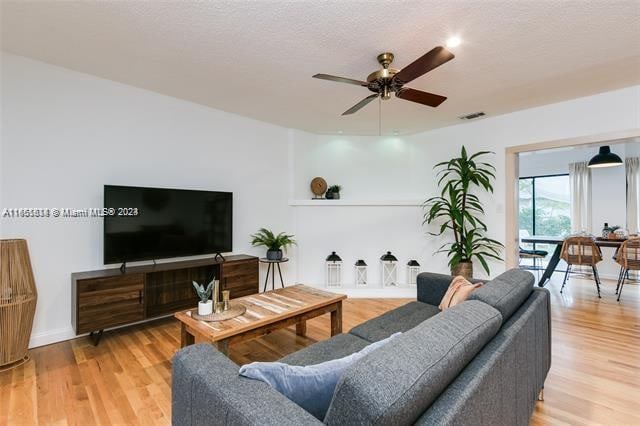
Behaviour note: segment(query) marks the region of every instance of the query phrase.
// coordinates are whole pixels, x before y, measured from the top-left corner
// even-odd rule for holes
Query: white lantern
[[[381,275],[383,287],[393,287],[398,286],[398,277],[397,262],[397,258],[389,251],[381,257]]]
[[[407,281],[409,286],[416,286],[417,284],[417,277],[420,272],[420,264],[415,260],[410,260],[407,264]]]
[[[354,270],[355,274],[355,282],[357,287],[367,287],[367,265],[365,261],[361,259],[356,261]]]
[[[342,287],[342,260],[334,250],[326,259],[326,283],[327,287],[332,288]]]

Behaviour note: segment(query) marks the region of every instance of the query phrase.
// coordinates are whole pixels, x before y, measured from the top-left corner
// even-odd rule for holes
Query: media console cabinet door
[[[144,274],[127,274],[113,277],[77,280],[77,334],[100,330],[107,328],[139,321],[144,319]]]
[[[221,266],[221,282],[223,290],[229,290],[231,299],[257,293],[259,292],[258,273],[258,258],[243,261],[223,263]]]

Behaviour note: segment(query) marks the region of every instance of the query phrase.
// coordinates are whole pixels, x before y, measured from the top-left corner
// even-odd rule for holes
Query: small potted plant
[[[213,311],[213,301],[209,299],[212,293],[212,288],[214,281],[210,282],[206,288],[202,285],[199,285],[197,282],[193,281],[192,284],[200,300],[198,304],[198,315],[210,315]]]
[[[341,189],[342,189],[340,185],[331,185],[327,190],[325,196],[328,199],[340,199],[340,193]]]
[[[270,260],[281,260],[283,257],[283,253],[282,249],[286,250],[289,246],[297,244],[293,238],[293,235],[288,235],[283,232],[276,235],[271,231],[265,228],[261,228],[257,233],[251,235],[252,240],[251,242],[254,247],[261,246],[267,247],[266,257]]]

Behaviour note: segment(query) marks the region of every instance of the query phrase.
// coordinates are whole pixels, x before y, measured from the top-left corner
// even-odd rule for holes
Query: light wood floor
[[[94,347],[84,338],[34,349],[30,363],[10,371],[0,373],[0,424],[170,424],[171,393],[170,389],[171,369],[170,358],[179,346],[179,327],[173,319],[167,319],[106,333],[100,346]],[[538,403],[532,420],[532,424],[640,424],[640,286],[626,286],[622,302],[617,304],[614,297],[615,283],[605,282],[602,299],[597,300],[593,282],[573,279],[563,295],[559,294],[559,273],[548,287],[552,291],[553,347],[552,368],[546,383],[544,403]],[[275,332],[268,336],[231,347],[230,357],[237,363],[274,360],[309,344],[329,337],[329,315],[309,321],[307,338],[296,336],[293,328]],[[352,299],[345,302],[343,313],[344,330],[409,301],[400,299]]]

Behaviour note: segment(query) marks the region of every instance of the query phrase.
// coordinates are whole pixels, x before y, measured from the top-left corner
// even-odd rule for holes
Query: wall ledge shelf
[[[416,200],[418,199],[410,200],[350,200],[346,199],[334,200],[319,199],[315,200],[311,199],[295,199],[293,200],[289,200],[288,205],[296,207],[328,207],[351,206],[412,206],[417,207],[422,206],[424,200]]]
[[[339,294],[344,294],[351,298],[410,298],[415,300],[417,296],[417,289],[415,286],[409,287],[405,285],[397,287],[382,287],[378,285],[374,287],[366,287],[362,288],[352,287],[327,288],[326,286],[318,285],[311,285],[322,290]]]

